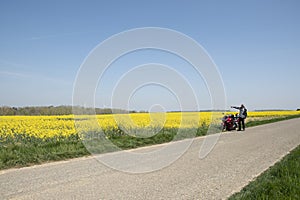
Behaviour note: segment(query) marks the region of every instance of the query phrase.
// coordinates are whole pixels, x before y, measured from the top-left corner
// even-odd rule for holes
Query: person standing
[[[247,116],[247,110],[246,108],[242,103],[240,107],[236,106],[231,106],[231,108],[234,108],[239,110],[239,113],[238,118],[239,116],[238,125],[238,131],[242,131],[241,130],[242,127],[244,131],[245,129],[245,120]]]

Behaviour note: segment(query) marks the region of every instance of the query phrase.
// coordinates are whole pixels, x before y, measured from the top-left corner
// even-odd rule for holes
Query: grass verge
[[[241,190],[240,192],[233,195],[228,200],[238,200],[242,199],[245,200],[260,199],[264,200],[271,199],[300,199],[300,146],[298,146],[280,161],[270,168]]]
[[[89,153],[84,146],[79,138],[75,135],[71,137],[65,138],[63,137],[59,138],[43,139],[21,135],[17,135],[10,138],[0,138],[0,169],[5,169],[15,167],[19,167],[28,166],[34,164],[38,164],[50,161],[56,161],[61,160],[88,155]]]
[[[289,119],[300,118],[300,115],[290,115],[292,116],[287,116],[276,118],[270,119],[260,120],[250,121],[246,123],[246,127],[251,127],[265,124],[277,122],[287,120]]]
[[[9,138],[0,138],[0,170],[15,167],[29,166],[34,164],[38,164],[50,161],[54,161],[90,155],[90,151],[93,153],[102,153],[114,151],[116,150],[115,145],[120,149],[130,149],[150,145],[164,143],[174,140],[178,140],[191,137],[203,136],[207,134],[208,127],[202,126],[193,133],[189,130],[183,130],[178,137],[177,129],[163,129],[158,133],[153,136],[141,138],[127,135],[120,130],[116,130],[115,133],[105,133],[111,143],[105,143],[105,145],[99,145],[99,142],[103,136],[96,135],[96,139],[92,138],[93,141],[90,143],[84,144],[77,134],[70,137],[57,137],[49,139],[41,139],[20,134]],[[255,126],[299,117],[300,115],[293,115],[295,116],[282,117],[274,119],[247,122],[247,127]],[[221,131],[215,127],[212,129],[216,132]],[[86,144],[90,147],[88,152],[86,148]]]

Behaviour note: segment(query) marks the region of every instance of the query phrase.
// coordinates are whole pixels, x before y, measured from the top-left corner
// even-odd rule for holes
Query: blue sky
[[[77,0],[47,1],[7,1],[0,1],[0,94],[0,105],[14,106],[65,105],[72,105],[73,84],[80,66],[88,55],[98,44],[114,34],[134,28],[149,27],[160,27],[176,30],[194,39],[207,51],[217,66],[222,77],[226,93],[228,106],[243,103],[250,109],[266,109],[270,108],[285,109],[295,109],[300,107],[300,94],[297,87],[300,83],[300,37],[299,14],[300,2],[296,0],[278,1],[237,1],[188,1],[170,0],[160,1],[156,0],[150,1],[133,0],[127,1],[81,1]],[[114,65],[104,78],[105,84],[98,88],[96,98],[96,107],[109,106],[109,94],[119,76],[135,65],[152,62],[164,63],[173,66],[189,80],[196,91],[201,109],[210,108],[210,96],[201,77],[196,77],[183,62],[172,56],[152,51],[147,51],[122,59]],[[130,101],[129,108],[139,110],[150,109],[151,105],[160,104],[167,110],[177,109],[176,103],[168,106],[168,102],[176,102],[173,95],[151,85],[136,93]]]

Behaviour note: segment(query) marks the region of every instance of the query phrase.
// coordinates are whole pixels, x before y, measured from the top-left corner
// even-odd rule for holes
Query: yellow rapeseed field
[[[0,116],[0,136],[3,138],[9,136],[15,137],[13,136],[20,134],[37,137],[38,138],[65,137],[76,134],[82,131],[84,132],[95,131],[116,131],[121,130],[125,132],[133,130],[150,129],[156,132],[164,128],[196,128],[204,126],[208,126],[212,123],[215,124],[219,124],[220,120],[224,113],[216,112],[172,112],[170,113],[143,113],[121,114],[108,115],[86,116],[63,115],[57,116]],[[248,112],[248,117],[246,121],[275,118],[278,117],[300,114],[299,111],[266,111],[262,112]],[[234,114],[237,112],[232,112],[230,113]]]

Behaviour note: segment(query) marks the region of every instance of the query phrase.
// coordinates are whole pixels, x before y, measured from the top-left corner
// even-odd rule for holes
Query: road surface
[[[213,150],[203,159],[199,159],[199,151],[205,137],[197,138],[183,155],[173,163],[159,170],[146,173],[128,173],[107,167],[92,156],[64,161],[56,162],[40,165],[18,169],[12,169],[0,171],[0,199],[225,199],[233,193],[239,190],[255,177],[279,160],[291,150],[300,144],[300,119],[293,119],[246,129],[244,132],[232,132],[222,134]],[[147,151],[162,147],[159,144],[158,146],[148,147],[141,150],[135,150],[132,152]],[[135,165],[128,163],[128,168]]]

